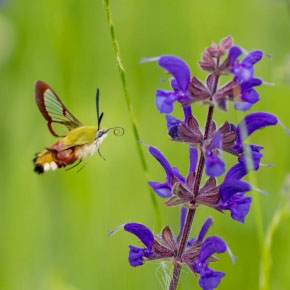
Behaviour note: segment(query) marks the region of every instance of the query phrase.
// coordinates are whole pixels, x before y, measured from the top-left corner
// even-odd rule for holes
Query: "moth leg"
[[[87,165],[89,160],[91,159],[89,158],[88,158],[82,167],[77,170],[77,174],[78,173]]]
[[[106,160],[102,154],[101,155],[100,149],[98,149],[98,153],[102,159],[106,161]]]
[[[67,171],[68,171],[78,166],[82,161],[83,160],[79,160],[79,162],[78,162],[72,166],[71,167],[64,169]]]

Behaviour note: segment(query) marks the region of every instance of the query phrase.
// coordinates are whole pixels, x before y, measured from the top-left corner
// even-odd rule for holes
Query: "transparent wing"
[[[62,137],[67,136],[68,132],[78,127],[82,126],[82,124],[65,106],[53,90],[45,83],[41,81],[37,81],[35,85],[35,97],[36,103],[39,109],[43,116],[47,120],[47,124],[51,134],[57,137]]]

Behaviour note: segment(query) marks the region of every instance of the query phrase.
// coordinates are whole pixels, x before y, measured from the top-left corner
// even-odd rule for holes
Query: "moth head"
[[[105,137],[105,136],[108,132],[108,130],[106,129],[99,129],[96,133],[96,139],[103,137]]]

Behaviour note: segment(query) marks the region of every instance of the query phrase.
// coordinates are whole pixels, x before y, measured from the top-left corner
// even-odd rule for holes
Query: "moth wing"
[[[35,85],[35,97],[36,103],[39,109],[43,116],[47,121],[48,128],[52,135],[58,137],[63,137],[67,135],[70,131],[78,127],[83,126],[81,122],[68,110],[57,95],[52,89],[52,88],[45,83],[41,81],[37,81]]]

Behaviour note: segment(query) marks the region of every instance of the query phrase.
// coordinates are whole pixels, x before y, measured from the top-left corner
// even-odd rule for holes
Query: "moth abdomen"
[[[33,159],[34,165],[34,171],[39,174],[43,174],[45,172],[49,170],[55,170],[60,167],[59,166],[55,161],[53,157],[52,153],[47,150],[45,150],[42,152],[35,155],[37,156]]]

